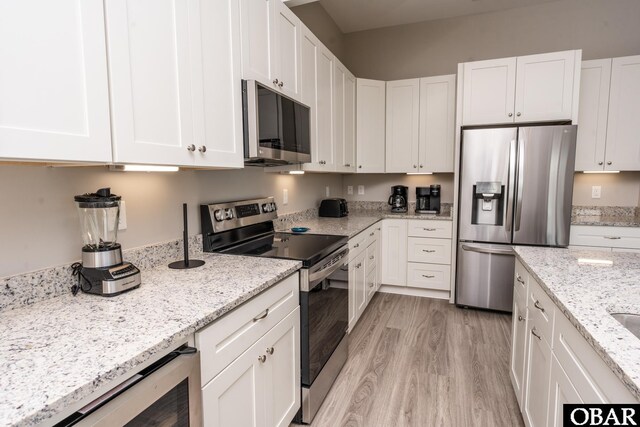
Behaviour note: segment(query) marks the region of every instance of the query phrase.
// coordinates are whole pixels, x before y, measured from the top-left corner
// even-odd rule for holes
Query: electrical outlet
[[[288,205],[288,189],[283,189],[283,205]]]
[[[348,185],[350,186],[347,186],[347,194],[349,195],[353,195],[353,193],[354,189],[352,185]]]
[[[120,200],[120,210],[118,226],[118,230],[125,230],[127,229],[126,208],[126,204],[124,200]]]
[[[592,199],[600,199],[601,197],[601,186],[592,186],[592,193],[591,195]]]
[[[325,189],[325,197],[330,197],[330,186],[326,186]]]
[[[358,185],[358,195],[364,195],[365,193],[365,189],[364,185]]]

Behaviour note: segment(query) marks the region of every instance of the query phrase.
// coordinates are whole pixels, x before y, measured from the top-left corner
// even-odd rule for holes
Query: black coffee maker
[[[441,186],[436,184],[428,187],[416,187],[416,213],[431,213],[440,214],[440,194]]]
[[[392,194],[389,199],[388,203],[391,207],[391,212],[403,213],[407,212],[407,195],[408,187],[404,186],[397,185],[392,187]]]

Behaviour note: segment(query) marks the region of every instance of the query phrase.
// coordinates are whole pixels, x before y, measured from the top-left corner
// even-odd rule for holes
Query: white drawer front
[[[444,264],[451,265],[451,239],[441,239],[423,238],[409,237],[408,242],[408,260],[411,262]]]
[[[197,348],[201,351],[201,383],[205,384],[213,378],[299,305],[299,274],[296,273],[248,301],[199,331],[195,335]]]
[[[530,278],[528,282],[529,290],[529,295],[527,301],[528,314],[531,321],[534,321],[539,333],[541,333],[551,347],[555,312],[556,312],[555,305],[549,297],[533,278]]]
[[[450,279],[451,269],[449,265],[429,264],[409,262],[408,265],[408,276],[407,285],[411,287],[417,288],[450,291]]]
[[[357,235],[348,240],[349,256],[349,262],[350,262],[362,253],[366,249],[367,245],[367,239],[368,235],[365,230]]]
[[[372,269],[376,268],[378,261],[378,250],[377,243],[374,241],[367,247],[366,252],[365,264],[366,266],[366,272],[369,273]]]
[[[575,226],[571,226],[570,244],[577,246],[591,246],[602,247],[621,248],[640,249],[640,228],[634,227],[589,226]]]
[[[452,239],[452,222],[448,221],[431,220],[410,220],[408,228],[408,236],[413,237],[420,237],[439,238]]]
[[[515,268],[514,281],[514,290],[521,299],[519,302],[523,308],[526,304],[526,300],[528,293],[528,285],[530,278],[529,274],[520,261],[516,260]]]

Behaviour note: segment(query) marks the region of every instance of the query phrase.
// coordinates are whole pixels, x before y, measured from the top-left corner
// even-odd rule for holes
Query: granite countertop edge
[[[88,397],[102,386],[132,371],[138,366],[152,358],[152,356],[175,345],[192,334],[215,321],[245,302],[258,295],[275,284],[299,270],[303,266],[299,261],[285,261],[291,265],[287,268],[278,272],[250,290],[234,298],[229,299],[205,316],[195,319],[186,326],[168,336],[160,338],[155,344],[132,356],[128,360],[119,363],[109,370],[102,372],[91,381],[79,386],[71,392],[40,408],[30,412],[19,419],[15,418],[0,420],[0,424],[5,423],[9,425],[35,425],[41,423],[62,412],[70,406]],[[222,255],[222,257],[243,259],[247,257],[242,256]],[[26,309],[38,309],[40,304],[36,304],[26,307]],[[93,296],[86,296],[90,298],[100,298]]]
[[[595,351],[612,371],[623,383],[630,392],[640,401],[640,386],[631,378],[627,374],[624,370],[614,359],[607,350],[588,330],[575,316],[572,312],[562,301],[549,287],[546,283],[527,262],[518,251],[517,247],[514,246],[516,258],[521,261],[526,270],[528,271],[560,310],[580,334]]]

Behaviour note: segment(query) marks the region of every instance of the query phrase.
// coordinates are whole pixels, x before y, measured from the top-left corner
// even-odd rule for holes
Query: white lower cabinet
[[[407,270],[407,220],[397,219],[386,219],[382,221],[382,253],[381,257],[382,275],[382,283],[386,285],[406,286]]]
[[[632,249],[630,250],[640,249],[640,228],[634,227],[590,226],[572,225],[570,233],[570,246],[599,247],[607,249],[615,248],[618,249]]]
[[[349,331],[352,331],[354,327],[366,309],[371,299],[379,287],[378,270],[378,262],[380,247],[380,232],[381,226],[379,221],[349,240],[349,273],[348,277],[349,297]]]
[[[196,344],[201,352],[201,364],[203,411],[203,425],[208,426],[288,426],[300,407],[301,400],[300,335],[300,310],[297,299],[299,278],[296,274],[288,278],[196,333]],[[295,302],[289,297],[293,292],[296,297]],[[263,333],[265,327],[269,328]]]
[[[536,426],[561,427],[563,403],[639,403],[635,398],[569,320],[555,305],[537,282],[526,270],[521,261],[516,261],[514,289],[514,307],[512,321],[512,340],[510,370],[512,383],[526,427]],[[526,298],[521,294],[527,291]]]

